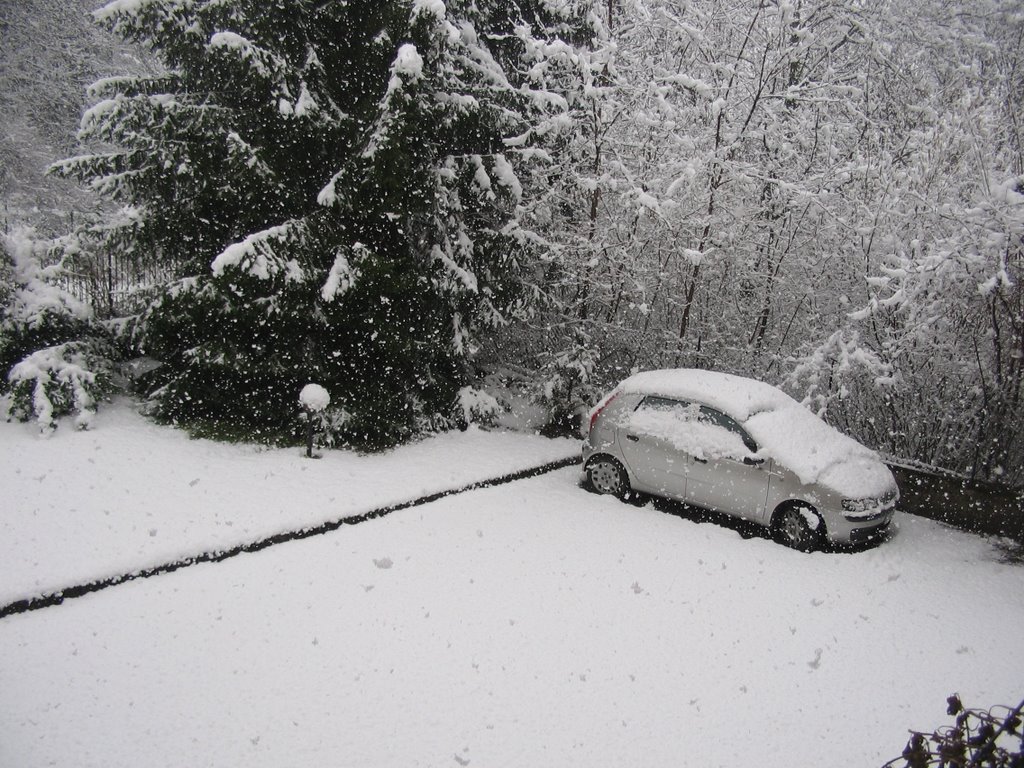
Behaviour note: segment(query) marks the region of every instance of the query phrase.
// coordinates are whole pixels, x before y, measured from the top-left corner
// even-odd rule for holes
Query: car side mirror
[[[748,455],[743,458],[743,464],[751,466],[759,466],[764,463],[764,459]]]

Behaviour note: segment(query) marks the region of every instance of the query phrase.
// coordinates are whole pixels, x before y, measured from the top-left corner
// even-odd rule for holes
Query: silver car
[[[780,390],[762,382],[728,374],[690,369],[642,372],[625,380],[592,410],[583,450],[584,465],[589,482],[596,491],[626,497],[632,490],[657,495],[755,521],[769,528],[777,541],[807,552],[827,541],[846,544],[863,542],[880,536],[889,525],[899,494],[893,475],[875,452],[837,431]]]

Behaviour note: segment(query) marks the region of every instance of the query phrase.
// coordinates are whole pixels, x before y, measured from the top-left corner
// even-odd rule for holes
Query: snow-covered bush
[[[105,391],[109,380],[105,356],[96,354],[95,345],[89,342],[71,342],[33,352],[13,367],[7,377],[10,387],[11,414],[24,421],[35,419],[44,434],[56,429],[58,417],[74,414],[76,426],[83,429],[88,428],[95,413],[96,404]]]
[[[313,416],[317,421],[317,426],[323,445],[330,447],[336,447],[346,444],[345,435],[347,427],[352,418],[350,412],[344,408],[335,406],[330,406]]]
[[[61,344],[81,337],[87,329],[90,316],[89,307],[58,285],[64,273],[61,262],[47,264],[50,242],[37,239],[31,230],[19,229],[0,237],[0,390],[6,389],[7,376],[13,365],[36,350]]]
[[[484,390],[466,386],[461,389],[458,394],[458,400],[462,413],[462,418],[466,424],[475,423],[492,423],[496,416],[504,410],[499,401],[491,394]]]
[[[35,419],[44,433],[55,430],[58,418],[73,414],[78,428],[88,428],[99,399],[107,390],[110,380],[111,360],[115,355],[106,329],[92,322],[91,309],[62,286],[67,276],[62,261],[51,258],[52,243],[36,238],[31,230],[21,229],[0,238],[0,262],[3,266],[4,289],[0,297],[0,391],[6,392],[4,410],[10,415],[25,421]]]
[[[859,385],[869,390],[885,386],[891,382],[892,367],[886,364],[867,346],[862,344],[858,335],[839,330],[795,362],[787,381],[790,387],[804,396],[804,404],[823,417],[833,402],[847,399]]]
[[[580,419],[602,393],[594,388],[594,376],[597,365],[597,350],[584,343],[578,343],[551,356],[541,372],[538,399],[549,411],[550,420],[544,432],[551,435],[576,434],[580,427]]]

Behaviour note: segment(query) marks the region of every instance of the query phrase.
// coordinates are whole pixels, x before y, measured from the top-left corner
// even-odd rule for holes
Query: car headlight
[[[858,513],[866,512],[874,508],[878,505],[878,500],[874,499],[842,499],[842,507],[844,511]]]
[[[883,517],[893,505],[885,499],[871,498],[865,499],[843,499],[841,503],[846,520],[860,523],[872,521]]]

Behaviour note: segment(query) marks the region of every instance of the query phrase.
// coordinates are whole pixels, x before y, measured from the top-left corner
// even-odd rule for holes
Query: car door
[[[706,452],[704,458],[695,458],[689,469],[685,500],[698,506],[752,519],[760,519],[764,513],[771,475],[770,463],[751,457],[757,450],[756,444],[737,422],[726,414],[707,406],[700,406],[698,422],[709,442],[729,449]]]
[[[675,426],[690,404],[678,400],[647,395],[623,421],[619,428],[619,449],[634,477],[638,488],[653,493],[679,499],[685,498],[687,469],[689,464],[689,455],[679,450],[672,438]]]

